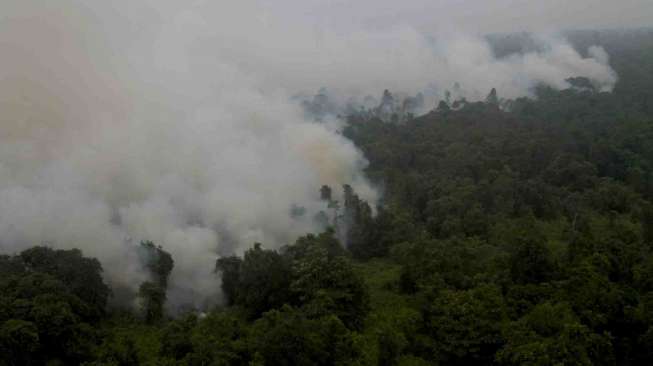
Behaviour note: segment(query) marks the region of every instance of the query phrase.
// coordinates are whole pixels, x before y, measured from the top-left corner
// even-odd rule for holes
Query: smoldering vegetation
[[[0,0],[0,365],[390,365],[651,365],[653,350],[653,29],[549,31],[554,27],[651,23],[653,5],[644,0],[625,0],[612,4],[591,0],[513,1],[302,1],[116,0]],[[474,30],[496,31],[549,28],[548,32],[480,34]]]
[[[214,267],[217,257],[241,253],[257,241],[275,249],[306,233],[324,229],[314,216],[327,208],[319,193],[319,187],[348,185],[373,207],[380,195],[362,174],[367,162],[359,150],[340,134],[341,122],[315,123],[295,98],[325,87],[334,102],[332,115],[363,107],[383,108],[381,94],[385,88],[400,96],[422,96],[415,113],[431,110],[448,92],[471,101],[483,100],[493,87],[506,99],[533,95],[533,87],[543,84],[564,90],[571,76],[587,77],[599,90],[610,91],[617,80],[604,50],[591,44],[583,56],[560,36],[535,36],[535,49],[497,57],[486,39],[471,34],[444,32],[433,37],[406,26],[378,30],[313,28],[279,12],[267,12],[260,1],[245,1],[227,5],[222,2],[148,1],[94,1],[66,0],[55,2],[9,0],[0,3],[0,250],[10,254],[41,243],[60,249],[77,248],[102,262],[107,280],[114,289],[114,302],[133,303],[140,284],[153,277],[138,251],[140,241],[151,240],[171,254],[175,262],[168,284],[168,304],[172,309],[182,306],[203,307],[221,300],[220,287]],[[303,215],[291,215],[292,207],[302,207]]]

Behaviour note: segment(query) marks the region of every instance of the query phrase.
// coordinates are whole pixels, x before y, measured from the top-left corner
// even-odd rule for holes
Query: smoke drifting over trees
[[[151,240],[171,254],[175,264],[168,280],[168,304],[202,306],[219,301],[220,288],[212,274],[217,256],[241,254],[256,241],[276,248],[318,228],[312,217],[325,208],[318,187],[350,185],[362,199],[375,203],[378,194],[361,173],[367,162],[353,144],[324,124],[310,123],[291,96],[325,87],[344,102],[388,89],[401,94],[424,92],[430,107],[458,82],[457,96],[480,101],[495,87],[502,98],[528,95],[539,82],[555,88],[567,88],[569,77],[586,77],[601,90],[610,90],[617,80],[604,50],[592,46],[584,58],[560,37],[538,37],[539,51],[496,58],[484,39],[456,32],[429,37],[408,26],[375,31],[356,29],[346,33],[326,28],[317,29],[288,21],[278,12],[269,12],[256,0],[236,3],[171,1],[95,1],[65,0],[54,2],[8,0],[0,6],[0,252],[12,253],[43,243],[62,249],[79,248],[102,262],[109,284],[127,299],[134,300],[139,285],[151,277],[138,252],[139,241]],[[305,208],[305,215],[288,215],[294,204]]]

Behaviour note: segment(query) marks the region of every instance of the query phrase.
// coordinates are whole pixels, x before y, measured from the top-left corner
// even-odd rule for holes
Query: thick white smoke
[[[486,43],[478,38],[455,35],[433,41],[407,27],[387,31],[346,33],[312,28],[267,11],[260,1],[223,2],[159,0],[155,1],[5,0],[0,2],[0,252],[14,252],[43,242],[59,248],[77,247],[101,260],[112,287],[134,289],[148,277],[133,247],[141,240],[152,240],[171,253],[176,263],[170,281],[169,298],[173,307],[188,303],[200,306],[216,300],[220,287],[212,273],[217,255],[239,253],[257,240],[270,247],[284,244],[315,228],[311,215],[321,209],[318,191],[322,183],[336,187],[347,182],[364,198],[374,202],[376,194],[361,174],[366,161],[351,143],[323,125],[307,122],[290,95],[324,86],[344,97],[377,94],[385,88],[408,93],[434,86],[442,91],[457,81],[470,99],[479,98],[495,86],[505,98],[525,95],[538,81],[564,88],[567,76],[586,76],[608,89],[616,81],[603,51],[592,49],[593,58],[584,59],[562,41],[550,41],[548,51],[496,60]],[[298,219],[288,215],[293,204],[304,206],[308,214]]]

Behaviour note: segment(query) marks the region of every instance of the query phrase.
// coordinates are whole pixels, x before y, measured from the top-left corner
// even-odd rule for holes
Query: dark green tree
[[[166,299],[166,291],[157,283],[147,281],[142,283],[139,289],[139,296],[142,302],[142,309],[145,321],[150,324],[155,323],[163,319],[164,313],[164,306]]]
[[[252,330],[251,351],[255,362],[264,365],[290,366],[295,365],[348,365],[355,364],[359,356],[360,351],[356,344],[356,337],[342,323],[337,317],[331,316],[316,318],[308,318],[300,311],[289,306],[285,306],[279,310],[274,310],[267,313],[260,319],[255,322]]]

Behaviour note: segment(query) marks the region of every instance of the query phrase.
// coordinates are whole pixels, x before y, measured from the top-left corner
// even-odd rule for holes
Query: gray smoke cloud
[[[565,88],[569,76],[586,76],[608,91],[617,79],[602,48],[593,48],[585,59],[559,38],[544,37],[542,51],[496,59],[484,39],[458,33],[428,37],[411,27],[394,27],[386,30],[314,28],[259,1],[224,2],[159,0],[155,1],[5,0],[0,2],[0,252],[15,252],[43,242],[58,248],[79,248],[102,261],[107,279],[114,288],[134,291],[148,276],[135,248],[140,240],[151,240],[171,253],[176,263],[169,282],[170,306],[204,306],[220,300],[219,283],[212,272],[218,255],[241,253],[256,240],[274,248],[293,241],[298,236],[318,229],[311,216],[324,208],[318,192],[320,185],[351,184],[360,197],[374,203],[378,195],[362,174],[366,161],[359,151],[328,124],[310,123],[290,96],[324,86],[343,99],[379,93],[384,89],[409,93],[431,88],[434,98],[457,81],[468,99],[481,99],[494,86],[505,97],[526,96],[537,82]],[[308,214],[298,218],[287,214],[294,204],[305,207]]]

